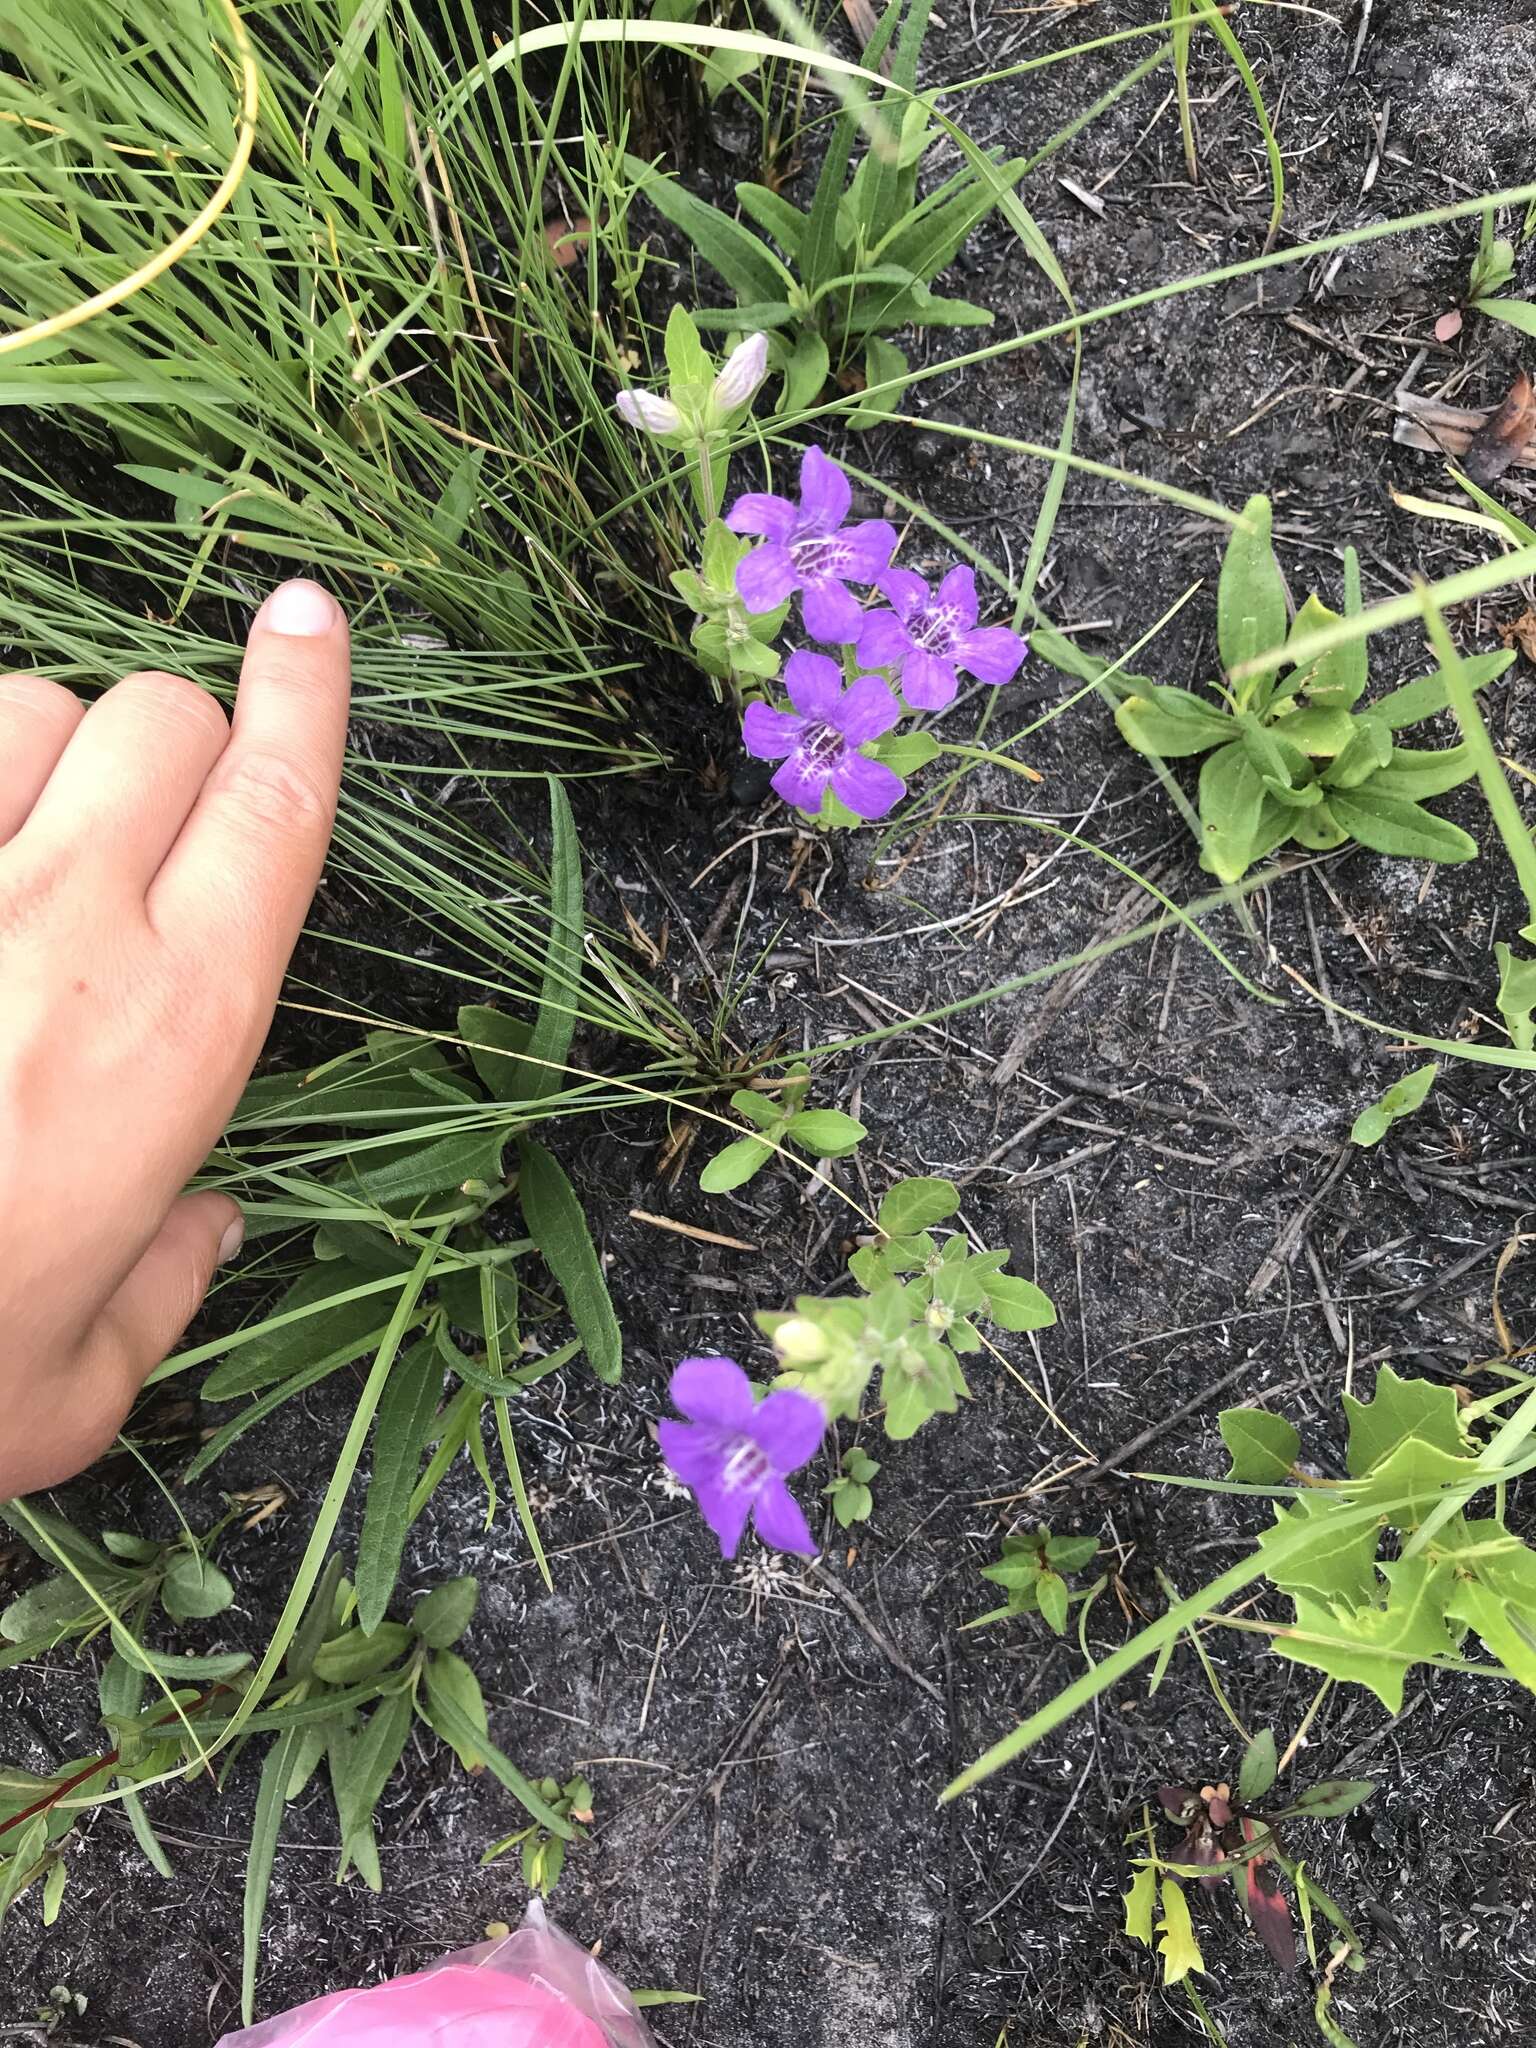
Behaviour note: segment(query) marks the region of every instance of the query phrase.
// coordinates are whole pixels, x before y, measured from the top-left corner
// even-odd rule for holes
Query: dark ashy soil
[[[556,1133],[601,1233],[629,1350],[624,1388],[604,1395],[577,1372],[528,1398],[519,1433],[557,1577],[552,1598],[463,1471],[439,1495],[408,1556],[408,1585],[472,1570],[484,1591],[467,1650],[485,1682],[497,1740],[529,1770],[589,1773],[600,1825],[556,1894],[558,1916],[637,1985],[700,1989],[704,2003],[660,2012],[658,2033],[679,2048],[971,2048],[1197,2040],[1199,2023],[1119,1931],[1125,1832],[1159,1782],[1232,1774],[1236,1740],[1187,1647],[1151,1697],[1138,1677],[957,1807],[934,1807],[952,1772],[1078,1672],[1080,1653],[1030,1621],[958,1633],[990,1601],[977,1572],[1017,1520],[1097,1534],[1118,1571],[1087,1632],[1100,1655],[1161,1602],[1159,1571],[1187,1592],[1236,1558],[1260,1517],[1237,1502],[1135,1481],[1128,1468],[1221,1472],[1216,1410],[1258,1396],[1295,1419],[1317,1464],[1337,1470],[1339,1393],[1383,1363],[1447,1380],[1490,1348],[1493,1262],[1526,1211],[1534,1132],[1522,1077],[1461,1065],[1378,1151],[1346,1152],[1348,1123],[1405,1065],[1390,1039],[1333,1019],[1296,995],[1286,963],[1370,1016],[1451,1036],[1492,1035],[1493,942],[1522,921],[1501,856],[1445,871],[1349,853],[1255,899],[1256,945],[1226,916],[1211,931],[1273,1002],[1260,1002],[1187,936],[1162,935],[1077,974],[851,1053],[831,1072],[872,1135],[847,1185],[923,1170],[966,1177],[965,1226],[1053,1294],[1058,1327],[1009,1347],[1017,1376],[978,1369],[965,1413],[879,1455],[875,1516],[809,1570],[753,1552],[732,1569],[663,1479],[650,1432],[671,1363],[690,1350],[762,1357],[751,1312],[840,1281],[846,1212],[770,1175],[727,1203],[657,1179],[659,1128],[641,1120]],[[1230,503],[1268,488],[1287,576],[1338,602],[1342,544],[1360,549],[1369,601],[1458,563],[1456,544],[1392,506],[1389,489],[1436,489],[1436,466],[1389,440],[1398,380],[1492,403],[1515,367],[1514,335],[1477,321],[1448,349],[1430,331],[1461,285],[1476,231],[1467,223],[1157,305],[1087,332],[1077,450]],[[743,1045],[854,1035],[981,991],[1129,927],[1151,906],[1114,868],[1005,819],[1023,785],[982,771],[927,837],[872,861],[867,837],[816,851],[794,876],[785,817],[710,794],[697,741],[683,781],[598,792],[582,814],[594,913],[670,933],[663,979],[703,1013],[730,958],[769,953],[733,1028]],[[1340,2017],[1362,2048],[1501,2042],[1535,2018],[1533,1702],[1526,1693],[1442,1674],[1412,1683],[1400,1721],[1353,1688],[1325,1699],[1296,1770],[1376,1777],[1378,1797],[1349,1823],[1319,1823],[1296,1846],[1370,1937],[1369,1972],[1340,1986]],[[1530,174],[1536,26],[1516,0],[1240,12],[1286,154],[1292,241],[1417,210]],[[60,1981],[90,1997],[72,2039],[195,2048],[236,2021],[242,1865],[256,1774],[247,1760],[221,1799],[199,1785],[156,1795],[176,1880],[155,1879],[112,1811],[91,1820],[54,1930],[28,1900],[9,1929],[0,2021],[23,2025]],[[518,1810],[435,1748],[411,1755],[380,1812],[386,1894],[334,1888],[335,1816],[318,1790],[292,1819],[276,1865],[260,1997],[266,2013],[343,1983],[417,1966],[521,1908],[515,1862],[477,1867]],[[1214,49],[1196,67],[1205,184],[1186,184],[1166,73],[1144,81],[1025,190],[1084,307],[1258,252],[1268,200],[1252,109]],[[1070,485],[1039,594],[1050,615],[1098,651],[1125,647],[1200,577],[1207,585],[1144,660],[1165,681],[1197,681],[1215,669],[1211,598],[1220,537],[1168,506],[1080,477]],[[1021,749],[1046,777],[1033,804],[1188,901],[1204,888],[1182,823],[1090,698]],[[218,1474],[226,1488],[280,1481],[294,1505],[229,1552],[241,1597],[219,1640],[260,1647],[342,1434],[343,1397],[334,1389],[242,1443]],[[1000,559],[1022,562],[1042,472],[1024,458],[893,429],[860,442],[856,456]],[[1220,1902],[1197,1909],[1211,1975],[1201,1987],[1233,2048],[1313,2039],[1305,1979],[1287,1985]],[[929,54],[934,78],[995,67],[1146,17],[1127,0],[1073,10],[943,11]],[[922,389],[933,411],[1003,435],[1055,437],[1071,359],[1056,343]],[[995,85],[967,102],[978,141],[1034,149],[1125,69],[1123,49]],[[7,1681],[15,1759],[38,1769],[92,1742],[93,1694],[58,1669]],[[1317,1678],[1228,1631],[1206,1639],[1226,1695],[1246,1725],[1296,1729]],[[1055,318],[1052,294],[1000,222],[966,253],[960,289],[998,308],[1000,335]],[[1523,661],[1488,696],[1500,747],[1536,757],[1530,671]],[[734,1234],[759,1250],[707,1249],[627,1219],[636,1206]],[[1056,700],[1062,680],[1037,663],[999,708],[1004,733]],[[1524,601],[1512,594],[1456,620],[1464,645],[1486,647]],[[164,1512],[126,1480],[91,1509],[105,1523]],[[1381,684],[1426,666],[1408,635],[1374,655]],[[1517,1261],[1503,1299],[1517,1333],[1536,1307]],[[1054,182],[1059,171],[1103,201],[1100,215]],[[1438,807],[1482,830],[1467,792]]]

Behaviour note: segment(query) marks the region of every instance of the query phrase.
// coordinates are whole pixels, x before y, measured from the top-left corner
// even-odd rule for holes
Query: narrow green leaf
[[[728,215],[694,196],[675,179],[664,177],[656,168],[633,156],[624,157],[625,171],[660,213],[687,236],[704,260],[712,266],[744,303],[784,300],[794,283],[793,275],[765,243]]]
[[[1286,638],[1287,614],[1285,587],[1271,546],[1271,510],[1269,498],[1257,493],[1244,504],[1244,526],[1234,529],[1225,550],[1218,585],[1217,612],[1218,643],[1223,666],[1229,673],[1269,648],[1279,646]],[[1260,706],[1277,671],[1269,667],[1244,683],[1239,699]]]
[[[374,1435],[373,1470],[367,1495],[357,1557],[356,1586],[359,1620],[365,1634],[370,1635],[381,1625],[398,1577],[409,1521],[410,1502],[442,1388],[442,1366],[434,1339],[424,1336],[397,1358],[379,1403]]]
[[[471,1720],[450,1688],[442,1683],[440,1673],[434,1683],[434,1670],[441,1656],[453,1653],[440,1653],[429,1662],[426,1673],[426,1701],[421,1711],[434,1731],[459,1752],[483,1753],[483,1762],[496,1778],[549,1832],[567,1841],[578,1839],[577,1828],[559,1813]]]
[[[1376,795],[1369,783],[1356,790],[1331,790],[1327,806],[1340,826],[1363,845],[1378,853],[1455,864],[1476,857],[1478,843],[1460,828],[1406,799]]]
[[[247,1853],[242,1915],[243,1935],[241,1990],[242,2025],[253,2025],[255,1991],[261,1937],[276,1850],[283,1819],[286,1789],[302,1737],[298,1730],[289,1730],[279,1735],[266,1753],[260,1775],[251,1840]]]
[[[607,1384],[618,1383],[622,1373],[622,1341],[619,1326],[581,1205],[563,1169],[545,1147],[530,1139],[520,1139],[519,1198],[527,1227],[562,1291],[568,1312],[595,1374]]]
[[[1277,1750],[1273,1731],[1267,1728],[1260,1731],[1249,1743],[1241,1763],[1238,1784],[1238,1797],[1241,1804],[1250,1808],[1262,1800],[1275,1781],[1278,1767]]]

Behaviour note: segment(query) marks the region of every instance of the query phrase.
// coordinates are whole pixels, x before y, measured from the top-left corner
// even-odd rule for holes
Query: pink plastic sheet
[[[428,2048],[428,2044],[451,2043],[454,2048],[654,2048],[651,2036],[626,1989],[587,1952],[549,1923],[540,1904],[534,1901],[517,1931],[446,1957],[428,1969],[372,1987],[338,1992],[224,2038],[219,2048]]]

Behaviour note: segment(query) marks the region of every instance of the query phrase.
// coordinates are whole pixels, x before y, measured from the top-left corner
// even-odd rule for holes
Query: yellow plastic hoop
[[[242,99],[239,130],[233,157],[215,192],[195,217],[172,240],[128,274],[64,311],[19,329],[0,334],[0,356],[57,336],[122,303],[177,263],[200,240],[231,201],[244,176],[253,152],[259,102],[259,74],[250,40],[233,0],[220,0],[230,24],[242,75]]]

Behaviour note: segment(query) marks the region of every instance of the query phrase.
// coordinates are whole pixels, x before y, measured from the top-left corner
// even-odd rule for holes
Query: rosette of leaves
[[[708,1161],[699,1174],[701,1190],[714,1194],[729,1192],[751,1180],[784,1146],[792,1145],[814,1158],[839,1158],[852,1153],[867,1134],[865,1127],[851,1116],[836,1110],[807,1108],[805,1104],[811,1078],[808,1067],[798,1065],[790,1069],[776,1095],[752,1089],[739,1089],[730,1096],[731,1107],[760,1134],[734,1140]]]
[[[1139,753],[1162,760],[1203,756],[1198,787],[1202,867],[1229,884],[1289,839],[1312,851],[1329,851],[1353,840],[1377,853],[1447,863],[1466,861],[1479,851],[1471,835],[1426,809],[1424,801],[1450,791],[1477,774],[1477,761],[1466,742],[1428,752],[1398,747],[1395,734],[1447,708],[1450,696],[1442,667],[1362,705],[1368,682],[1366,641],[1359,640],[1302,663],[1281,657],[1273,666],[1213,687],[1212,696],[1136,680],[1124,685],[1115,716],[1121,734]],[[1217,640],[1228,676],[1268,650],[1295,643],[1338,618],[1314,595],[1307,597],[1287,637],[1286,589],[1271,544],[1271,504],[1263,495],[1251,497],[1225,551],[1217,598]],[[1461,664],[1470,685],[1479,689],[1503,673],[1515,657],[1512,650],[1477,656]],[[1346,617],[1361,611],[1359,560],[1352,548],[1345,550]]]
[[[1295,1630],[1279,1629],[1272,1642],[1275,1653],[1372,1690],[1393,1714],[1401,1710],[1405,1682],[1416,1663],[1456,1660],[1470,1632],[1478,1637],[1500,1672],[1536,1692],[1536,1552],[1509,1529],[1500,1512],[1478,1517],[1468,1512],[1478,1494],[1501,1483],[1507,1454],[1529,1441],[1518,1413],[1490,1444],[1477,1441],[1451,1386],[1402,1378],[1383,1365],[1368,1403],[1343,1395],[1348,1431],[1345,1479],[1303,1486],[1280,1507],[1258,1541],[1268,1579],[1292,1602]],[[1274,1487],[1296,1478],[1300,1439],[1290,1422],[1265,1410],[1226,1410],[1219,1419],[1234,1482]]]
[[[918,188],[924,158],[938,134],[927,99],[911,97],[932,0],[913,0],[892,57],[890,103],[874,110],[880,133],[848,175],[861,124],[851,100],[835,121],[808,212],[771,188],[748,181],[736,184],[737,205],[769,239],[633,155],[625,159],[627,174],[735,293],[734,309],[696,311],[699,326],[770,332],[776,366],[785,373],[780,410],[797,413],[817,401],[830,373],[844,371],[850,357],[862,354],[864,385],[874,387],[905,374],[907,358],[886,337],[904,328],[990,325],[994,316],[987,308],[936,294],[931,288],[976,228],[1025,173],[1028,159],[972,159],[920,199]],[[866,70],[879,67],[902,14],[901,0],[893,0],[862,55]],[[854,427],[868,426],[893,407],[898,391],[878,393],[849,417]]]
[[[1036,1284],[1005,1272],[1009,1252],[974,1253],[963,1232],[936,1238],[933,1228],[959,1210],[959,1191],[946,1179],[922,1176],[897,1183],[886,1194],[877,1213],[879,1243],[858,1249],[849,1260],[849,1272],[862,1292],[852,1297],[798,1297],[792,1313],[762,1312],[757,1325],[772,1337],[786,1369],[776,1383],[803,1387],[834,1417],[856,1418],[873,1375],[879,1370],[885,1433],[892,1440],[908,1439],[935,1413],[954,1413],[970,1392],[959,1359],[984,1348],[980,1324],[989,1321],[1005,1331],[1029,1331],[1055,1323],[1055,1307]]]
[[[1072,1602],[1089,1598],[1087,1589],[1074,1592],[1067,1584],[1067,1577],[1085,1569],[1098,1553],[1098,1539],[1087,1535],[1056,1535],[1044,1524],[1025,1534],[1005,1536],[999,1561],[981,1569],[981,1576],[1006,1589],[1006,1604],[972,1620],[966,1627],[980,1627],[1021,1614],[1039,1613],[1057,1635],[1064,1634]]]

